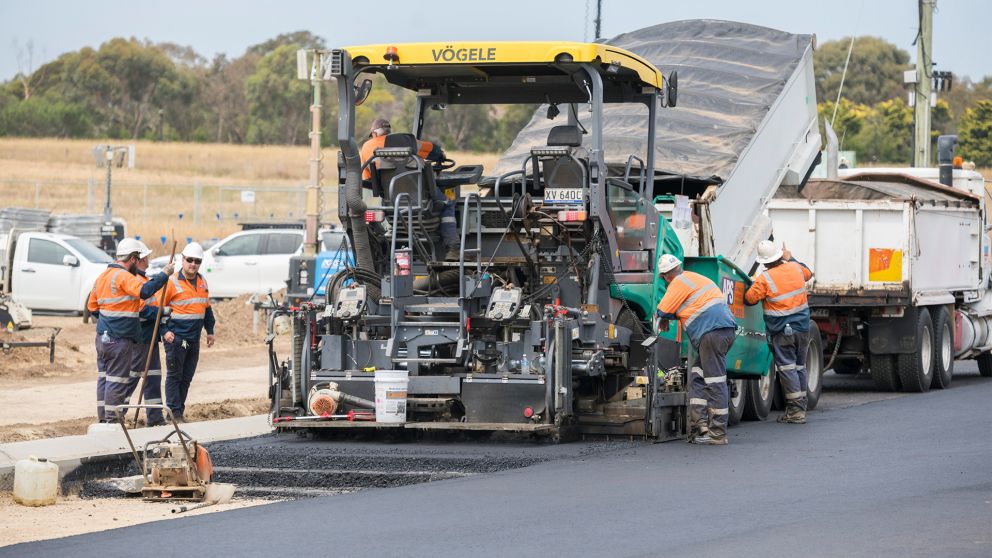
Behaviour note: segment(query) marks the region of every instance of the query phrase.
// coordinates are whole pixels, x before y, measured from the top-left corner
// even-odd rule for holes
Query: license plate
[[[582,194],[582,189],[558,188],[549,188],[545,190],[544,204],[560,204],[564,203],[573,204],[581,203],[583,201]]]

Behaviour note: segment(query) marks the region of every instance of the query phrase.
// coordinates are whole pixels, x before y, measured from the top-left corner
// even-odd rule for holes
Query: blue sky
[[[249,46],[281,33],[304,29],[327,38],[329,46],[367,43],[460,40],[590,40],[596,0],[502,0],[425,3],[391,0],[359,2],[287,0],[275,1],[234,0],[98,2],[59,0],[0,0],[0,80],[7,80],[19,71],[17,54],[30,40],[34,47],[34,68],[66,52],[97,45],[117,35],[189,45],[208,58],[219,52],[238,57]],[[816,33],[820,42],[853,35],[878,35],[908,51],[915,61],[915,47],[911,46],[917,27],[917,0],[604,0],[603,33],[605,37],[666,21],[709,18],[744,21],[796,33]],[[992,0],[938,0],[934,26],[934,58],[939,68],[977,79],[992,74],[992,42],[987,31],[992,19]],[[362,8],[375,6],[374,12]]]

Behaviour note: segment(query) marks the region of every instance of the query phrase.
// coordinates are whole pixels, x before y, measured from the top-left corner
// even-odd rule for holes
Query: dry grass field
[[[249,218],[300,218],[304,209],[303,189],[308,177],[309,148],[305,146],[249,146],[217,144],[136,142],[136,168],[113,168],[112,204],[115,214],[128,220],[130,234],[153,240],[148,246],[159,249],[158,238],[173,229],[181,245],[186,237],[197,239],[221,238],[239,229],[237,220]],[[47,209],[57,213],[101,213],[104,199],[105,170],[96,167],[92,153],[96,140],[19,139],[0,138],[0,207],[22,207]],[[337,187],[336,150],[324,149],[324,220],[336,222]],[[483,164],[487,170],[495,167],[498,154],[451,153],[459,164]],[[242,203],[241,189],[250,189],[255,192],[255,203]],[[992,169],[981,169],[987,180],[992,181]],[[197,189],[199,193],[199,212],[195,206]]]
[[[309,147],[303,146],[248,146],[217,144],[136,142],[136,167],[113,168],[112,204],[115,215],[127,219],[130,234],[153,240],[148,246],[160,249],[158,238],[173,229],[181,246],[186,236],[196,239],[221,238],[239,229],[237,220],[249,218],[300,218],[304,209],[303,189],[308,178]],[[57,213],[101,213],[104,199],[105,170],[96,167],[92,151],[98,140],[20,139],[0,138],[0,207],[22,207],[47,209]],[[335,222],[337,194],[336,150],[324,149],[324,219]],[[498,154],[456,153],[450,155],[460,164],[477,163],[493,169]],[[241,202],[241,189],[255,191],[255,204]],[[199,212],[195,206],[197,189],[199,193]]]

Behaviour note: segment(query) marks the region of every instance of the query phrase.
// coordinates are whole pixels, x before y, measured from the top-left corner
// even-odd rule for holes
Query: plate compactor
[[[118,405],[118,418],[129,444],[136,463],[140,469],[143,480],[141,494],[146,501],[186,501],[201,502],[214,500],[211,493],[222,489],[226,492],[229,485],[222,485],[212,482],[213,468],[211,459],[206,449],[186,433],[180,429],[171,412],[165,405]],[[122,411],[130,408],[137,409],[161,409],[172,425],[174,429],[161,439],[149,441],[144,445],[143,458],[138,453],[125,422],[125,415]]]

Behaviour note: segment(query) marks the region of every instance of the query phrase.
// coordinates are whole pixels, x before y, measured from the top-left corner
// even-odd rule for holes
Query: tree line
[[[913,110],[908,103],[909,89],[903,83],[903,72],[911,67],[909,53],[877,37],[864,36],[855,38],[853,50],[838,104],[837,99],[851,38],[823,43],[814,53],[815,80],[821,126],[824,118],[832,121],[842,149],[857,151],[859,163],[889,163],[908,164],[912,162]],[[992,75],[974,83],[969,78],[955,76],[948,91],[938,91],[936,105],[931,110],[931,132],[935,155],[936,138],[943,134],[959,134],[958,154],[982,167],[992,166]]]
[[[188,46],[120,38],[65,54],[36,69],[26,69],[0,86],[0,136],[135,139],[252,144],[304,144],[308,142],[310,85],[296,78],[296,51],[301,48],[326,48],[326,40],[305,30],[281,35],[248,48],[239,58],[217,55],[210,61]],[[860,162],[909,163],[912,153],[912,113],[901,77],[909,65],[909,53],[876,37],[857,37],[839,103],[835,102],[850,39],[827,42],[818,47],[814,56],[819,114],[832,119],[843,149],[857,150]],[[992,165],[992,75],[977,82],[957,78],[951,91],[941,92],[932,116],[934,134],[959,133],[961,154],[982,166]],[[449,106],[445,118],[428,118],[425,133],[452,150],[499,151],[508,147],[521,127],[529,121],[534,106]],[[376,116],[392,119],[395,129],[407,129],[412,119],[414,97],[376,77],[371,95],[356,111],[356,128],[363,131]],[[330,145],[336,137],[336,96],[332,81],[325,85],[325,144]]]

